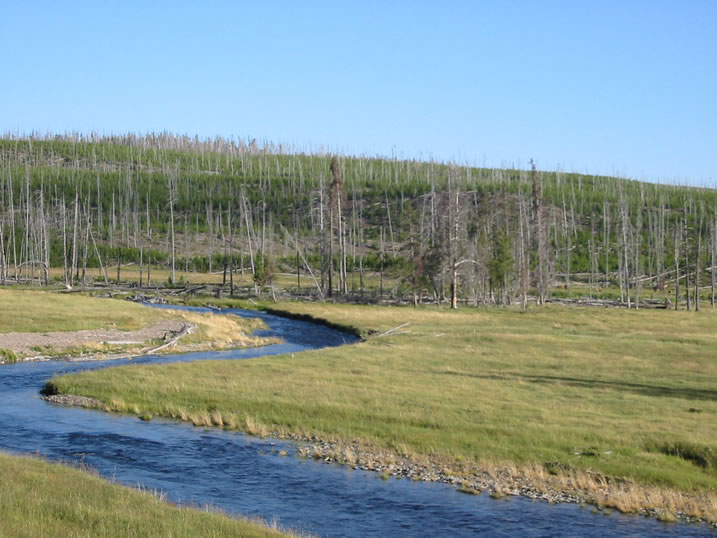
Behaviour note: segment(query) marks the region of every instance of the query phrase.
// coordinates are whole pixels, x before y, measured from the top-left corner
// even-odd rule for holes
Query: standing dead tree
[[[461,221],[460,189],[457,183],[454,170],[449,170],[448,191],[448,248],[450,264],[451,278],[450,286],[451,300],[451,309],[457,309],[458,305],[458,274],[460,265],[467,262],[467,260],[459,260]]]
[[[339,256],[339,288],[342,293],[348,293],[348,288],[346,274],[346,257],[344,233],[343,212],[343,207],[345,207],[345,192],[339,159],[335,156],[331,159],[330,168],[332,176],[332,181],[329,187],[329,254],[328,277],[329,287],[328,294],[331,298],[333,291],[333,280],[332,280],[334,261],[333,251],[334,241],[334,231],[338,240]]]
[[[535,243],[535,249],[537,256],[537,264],[535,274],[535,283],[537,294],[537,300],[540,305],[545,304],[549,285],[548,264],[548,244],[546,234],[541,177],[532,158],[531,160],[532,200],[534,237]]]
[[[177,190],[177,170],[175,168],[167,174],[168,184],[170,216],[171,251],[171,283],[173,286],[176,282],[175,265],[176,248],[175,250],[175,233],[174,212],[174,208],[176,200]]]
[[[518,200],[519,226],[519,247],[518,251],[519,281],[519,286],[518,286],[521,304],[523,310],[527,309],[527,300],[530,283],[530,271],[529,258],[527,254],[528,250],[527,246],[529,242],[529,234],[528,211],[526,207],[527,203],[522,194]]]

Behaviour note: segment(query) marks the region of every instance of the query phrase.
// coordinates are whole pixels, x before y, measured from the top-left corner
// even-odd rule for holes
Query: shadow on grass
[[[717,401],[717,390],[686,388],[677,388],[617,381],[610,381],[559,376],[515,374],[508,373],[502,374],[475,374],[453,371],[431,371],[435,374],[500,380],[519,379],[535,383],[543,383],[562,384],[579,387],[599,389],[603,388],[628,391],[645,396],[681,398],[689,400],[700,400]]]

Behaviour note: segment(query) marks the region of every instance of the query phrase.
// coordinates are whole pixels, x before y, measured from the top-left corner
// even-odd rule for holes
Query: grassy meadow
[[[135,330],[157,321],[168,318],[171,314],[127,301],[117,301],[105,300],[74,294],[12,289],[0,289],[0,333],[17,332],[71,331],[93,329]]]
[[[221,514],[187,508],[180,508],[164,502],[154,494],[110,483],[93,474],[63,465],[50,463],[34,458],[13,456],[0,453],[0,475],[5,477],[0,483],[0,536],[40,537],[51,536],[78,537],[98,536],[107,537],[150,536],[185,537],[206,536],[221,537],[226,536],[267,537],[282,536],[280,532],[250,520],[230,518]]]
[[[288,312],[307,314],[358,328],[368,339],[355,345],[263,359],[118,368],[63,377],[51,381],[61,393],[86,395],[104,401],[108,410],[174,417],[192,421],[198,425],[216,425],[259,433],[314,435],[327,439],[360,440],[367,445],[418,458],[427,457],[455,466],[530,465],[557,462],[566,467],[630,479],[645,485],[706,494],[717,507],[717,334],[714,330],[717,314],[709,309],[702,312],[549,307],[523,312],[511,309],[446,309],[286,303],[278,306]],[[408,324],[386,336],[378,334],[402,324]]]

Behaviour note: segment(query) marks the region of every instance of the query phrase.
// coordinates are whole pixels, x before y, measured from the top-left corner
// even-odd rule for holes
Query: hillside
[[[73,286],[79,281],[123,279],[117,265],[133,264],[149,280],[163,268],[172,284],[191,272],[223,272],[222,281],[233,282],[233,272],[252,274],[259,285],[267,284],[274,269],[302,275],[304,285],[323,296],[370,294],[425,301],[467,301],[474,304],[524,302],[571,294],[577,284],[581,294],[612,296],[630,305],[648,290],[658,290],[656,297],[686,300],[689,307],[714,296],[717,190],[651,184],[617,178],[556,172],[476,168],[440,163],[302,153],[269,144],[220,139],[206,140],[164,134],[143,136],[0,138],[0,280],[49,282],[54,276]]]

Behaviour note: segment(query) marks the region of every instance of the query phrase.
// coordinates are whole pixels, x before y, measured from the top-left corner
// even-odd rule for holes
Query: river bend
[[[708,525],[666,524],[639,516],[614,513],[610,515],[593,514],[590,508],[564,504],[553,505],[524,498],[492,499],[486,494],[476,496],[461,494],[448,485],[391,479],[383,480],[376,474],[294,457],[295,449],[290,443],[158,419],[146,422],[134,417],[52,405],[39,398],[39,389],[54,375],[126,364],[126,359],[106,362],[74,362],[58,361],[22,363],[0,367],[0,449],[16,453],[36,453],[53,460],[81,463],[91,466],[104,476],[122,483],[163,491],[173,502],[201,506],[210,505],[232,513],[278,520],[280,526],[323,536],[472,536],[477,534],[495,536],[638,536],[714,536]],[[356,338],[326,327],[258,312],[232,309],[227,312],[264,319],[269,329],[258,334],[281,337],[285,343],[256,349],[181,354],[134,358],[131,364],[142,364],[215,359],[246,359],[351,343]],[[289,457],[281,457],[279,451],[288,450]]]

